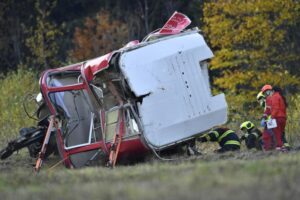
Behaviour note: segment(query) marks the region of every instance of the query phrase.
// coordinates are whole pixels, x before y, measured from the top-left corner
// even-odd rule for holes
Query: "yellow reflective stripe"
[[[216,131],[211,131],[208,133],[214,133],[215,137],[218,138],[219,137],[219,133]]]
[[[222,142],[220,141],[229,134],[231,133],[235,133],[233,132],[235,131],[229,130],[225,132],[225,134],[224,132],[222,136],[218,138],[218,142]]]
[[[208,134],[205,136],[208,141],[212,140],[211,139],[209,135]]]
[[[236,145],[240,146],[240,142],[238,141],[232,140],[227,141],[224,145],[231,145],[229,144],[233,145]]]
[[[290,147],[289,143],[284,143],[284,147]]]
[[[256,136],[257,139],[259,137],[257,133],[255,132],[251,133]]]

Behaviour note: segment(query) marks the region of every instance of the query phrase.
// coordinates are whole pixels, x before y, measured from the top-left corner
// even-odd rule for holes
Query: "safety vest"
[[[229,130],[226,131],[226,132],[221,135],[218,139],[218,141],[221,147],[225,146],[226,145],[236,145],[240,146],[240,142],[238,138],[234,132],[235,131]]]
[[[235,145],[240,146],[240,142],[238,136],[233,132],[235,131],[230,130],[226,130],[226,131],[222,133],[222,129],[216,129],[217,130],[212,131],[211,131],[203,136],[201,137],[206,137],[204,138],[208,141],[214,141],[218,142],[221,147],[224,147],[226,145]],[[219,130],[219,132],[217,131],[218,130]]]
[[[262,134],[257,128],[253,128],[250,132],[245,134],[241,139],[241,140],[245,140],[245,143],[248,149],[254,148],[261,149],[261,138]]]

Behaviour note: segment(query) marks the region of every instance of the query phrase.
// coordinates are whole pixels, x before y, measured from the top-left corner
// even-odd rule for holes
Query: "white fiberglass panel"
[[[140,116],[144,130],[144,135],[147,141],[155,148],[159,149],[198,134],[211,128],[227,121],[227,107],[224,95],[219,95],[213,98],[211,95],[208,78],[207,67],[202,61],[211,58],[213,55],[200,34],[194,32],[189,34],[174,36],[122,54],[120,61],[121,70],[125,76],[132,91],[138,96],[149,94],[145,97],[139,107]]]

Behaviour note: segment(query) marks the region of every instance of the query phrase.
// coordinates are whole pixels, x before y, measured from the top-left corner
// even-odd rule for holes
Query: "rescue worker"
[[[260,106],[264,108],[264,112],[266,109],[266,102],[265,104],[266,99],[262,92],[260,91],[257,96],[257,101],[259,102]],[[292,149],[291,148],[288,142],[287,141],[285,132],[283,132],[282,137],[284,147],[288,150]],[[274,87],[273,88],[274,91],[278,91],[280,94],[281,92],[280,88]],[[271,143],[275,143],[275,139],[273,134],[272,137],[273,142]],[[266,125],[263,120],[263,122],[262,126],[265,127]],[[272,132],[269,132],[269,134],[272,134]],[[276,145],[272,145],[270,146],[274,146]]]
[[[283,144],[283,134],[285,129],[286,123],[286,117],[287,119],[286,110],[287,104],[285,99],[282,94],[278,91],[273,90],[272,86],[270,85],[266,85],[262,87],[261,91],[266,98],[266,106],[263,118],[264,121],[275,119],[277,126],[268,131],[272,131],[274,133],[276,144],[276,149],[279,150],[286,150],[286,149]],[[263,136],[264,140],[264,142],[268,143],[270,139],[268,135],[264,134]],[[267,149],[268,148],[268,144],[264,144],[265,145]]]
[[[228,151],[235,151],[240,149],[240,141],[238,137],[234,131],[227,128],[222,127],[220,128],[216,128],[212,130],[198,138],[199,141],[202,142],[206,142],[210,141],[214,142],[218,142],[221,148],[217,150],[218,153],[222,153]]]
[[[257,96],[257,100],[260,105],[260,106],[264,108],[264,112],[265,110],[265,97],[261,91],[260,91]]]
[[[263,149],[265,150],[269,150],[274,149],[276,145],[275,144],[275,135],[272,130],[267,128],[264,117],[263,118],[261,124],[262,128],[263,126],[264,128],[262,136]],[[265,113],[266,109],[266,98],[262,91],[260,91],[257,96],[257,100],[259,103],[261,107],[263,107]]]
[[[241,136],[240,141],[245,141],[245,144],[248,150],[249,149],[255,148],[258,150],[262,150],[262,134],[260,130],[256,128],[254,124],[250,121],[245,121],[240,125],[240,129],[243,133],[242,138]]]

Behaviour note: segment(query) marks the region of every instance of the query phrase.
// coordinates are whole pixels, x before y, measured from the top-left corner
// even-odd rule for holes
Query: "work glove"
[[[246,139],[245,135],[243,135],[240,139],[240,141],[242,141]]]

